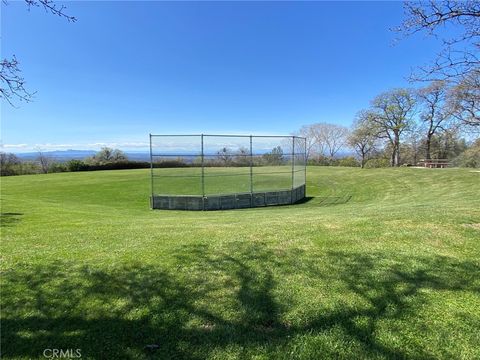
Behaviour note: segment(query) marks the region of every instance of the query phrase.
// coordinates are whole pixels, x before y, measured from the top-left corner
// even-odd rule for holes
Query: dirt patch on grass
[[[475,223],[471,224],[464,224],[462,225],[468,228],[472,228],[476,230],[480,230],[480,223]]]

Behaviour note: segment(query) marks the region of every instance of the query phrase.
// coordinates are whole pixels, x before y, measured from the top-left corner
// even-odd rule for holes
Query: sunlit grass
[[[203,171],[203,176],[205,195],[243,193],[252,191],[266,191],[289,190],[292,188],[292,180],[295,188],[305,183],[305,174],[304,167],[288,165],[282,166],[258,166],[251,169],[247,166],[241,167],[205,167]],[[202,170],[199,166],[189,168],[155,168],[153,171],[153,190],[155,194],[182,195],[202,195]],[[252,190],[250,186],[252,180]]]
[[[150,179],[148,170],[107,171],[26,176],[2,178],[2,288],[2,359],[42,358],[44,348],[81,349],[83,358],[113,359],[226,358],[288,359],[351,358],[377,359],[386,358],[480,358],[480,324],[480,173],[456,169],[357,169],[312,167],[307,170],[307,202],[291,206],[208,212],[162,211],[149,209]],[[151,352],[143,348],[148,344],[157,344],[160,348]]]

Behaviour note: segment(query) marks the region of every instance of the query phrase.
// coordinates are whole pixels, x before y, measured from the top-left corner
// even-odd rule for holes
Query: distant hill
[[[74,159],[81,160],[94,155],[98,151],[90,150],[76,150],[72,149],[70,150],[65,150],[47,151],[43,152],[44,155],[58,162],[65,162]],[[129,160],[136,161],[150,161],[150,154],[146,151],[135,151],[131,152],[125,152],[125,153]],[[30,152],[26,153],[17,153],[16,155],[21,159],[27,161],[32,161],[38,158],[38,152]],[[354,156],[353,152],[346,150],[337,152],[336,158],[341,158],[347,156]],[[182,155],[181,151],[177,151],[180,157],[183,157],[184,161],[189,162],[193,161],[198,155]],[[215,154],[215,152],[211,152],[207,154]],[[168,154],[168,151],[164,152]]]
[[[72,150],[65,150],[47,151],[43,152],[44,155],[57,161],[62,162],[72,160],[72,159],[81,160],[87,157],[93,156],[97,152],[92,150]],[[149,161],[150,157],[148,152],[125,152],[125,153],[129,160],[138,161]],[[29,152],[27,153],[20,153],[16,154],[19,158],[26,161],[30,161],[35,160],[38,156],[38,152]]]
[[[149,152],[125,152],[125,153],[129,160],[138,161],[150,161],[150,156]]]

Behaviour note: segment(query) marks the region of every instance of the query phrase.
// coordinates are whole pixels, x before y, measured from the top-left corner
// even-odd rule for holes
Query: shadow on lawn
[[[129,266],[103,267],[74,266],[63,263],[40,266],[19,266],[4,273],[2,277],[2,358],[27,357],[41,358],[44,348],[81,349],[84,358],[181,358],[200,359],[219,351],[236,351],[238,356],[247,358],[264,350],[271,357],[291,358],[302,355],[302,346],[293,353],[292,342],[302,336],[308,338],[338,328],[346,342],[355,344],[358,357],[413,358],[398,346],[387,346],[375,336],[375,323],[407,316],[425,301],[420,290],[427,289],[469,291],[479,291],[476,281],[480,270],[474,263],[456,261],[445,257],[385,259],[381,254],[368,255],[355,253],[332,252],[320,260],[300,250],[278,252],[267,248],[265,244],[238,243],[231,243],[221,250],[204,245],[180,247],[175,257],[175,265],[169,267],[135,264]],[[363,305],[347,305],[322,309],[322,300],[318,300],[319,311],[303,321],[287,321],[283,315],[294,306],[295,294],[281,296],[282,281],[290,275],[300,276],[321,287],[336,282],[344,287],[344,291],[361,299]],[[317,356],[336,357],[341,349],[335,341],[326,341]],[[420,344],[415,349],[416,358],[432,358]],[[143,348],[148,344],[159,344],[159,349],[149,354]],[[361,325],[354,321],[359,317],[365,320]]]
[[[315,198],[319,201],[319,206],[329,206],[334,205],[345,204],[349,202],[351,200],[352,196],[349,194],[343,194],[345,195],[337,196],[325,196],[321,197],[321,196]]]
[[[305,197],[301,199],[294,203],[297,204],[304,204],[309,202],[315,199],[315,197],[309,196],[305,196]]]
[[[21,220],[20,218],[23,214],[24,213],[7,212],[3,212],[1,213],[0,214],[0,225],[1,227],[12,226],[14,225]]]

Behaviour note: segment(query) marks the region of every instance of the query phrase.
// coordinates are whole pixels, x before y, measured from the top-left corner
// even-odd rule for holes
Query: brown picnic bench
[[[446,168],[452,165],[451,164],[448,160],[449,159],[425,159],[419,161],[418,165],[421,166],[428,168]]]

